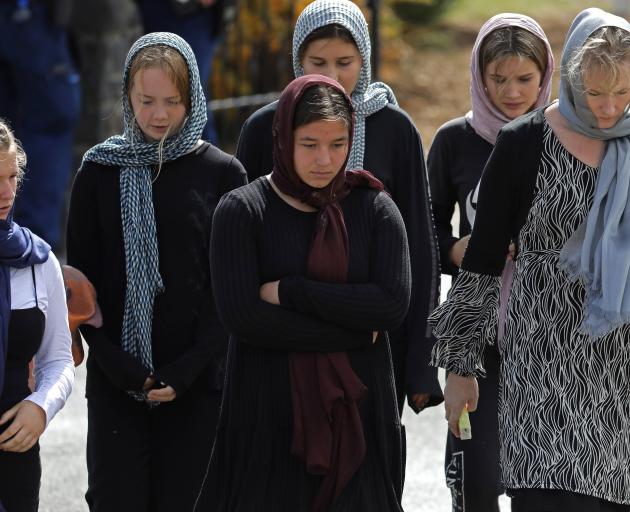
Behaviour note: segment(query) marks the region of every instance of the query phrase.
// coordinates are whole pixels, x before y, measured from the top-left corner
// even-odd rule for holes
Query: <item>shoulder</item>
[[[403,129],[418,134],[415,124],[407,112],[398,106],[391,104],[387,104],[386,106],[366,118],[366,127],[380,130],[397,129]]]
[[[276,110],[278,102],[276,101],[262,107],[249,116],[243,125],[242,132],[245,132],[251,130],[266,129],[271,127]]]
[[[469,134],[470,132],[475,133],[471,126],[467,123],[465,116],[461,116],[448,121],[438,128],[436,132],[435,139],[439,137],[448,139],[458,137]]]
[[[239,160],[235,156],[225,152],[208,142],[203,142],[195,153],[195,158],[206,165],[225,170],[226,171],[235,171],[239,173],[245,174],[245,170]]]
[[[53,252],[51,251],[47,260],[40,264],[36,265],[36,270],[40,270],[40,271],[48,290],[50,290],[59,285],[63,285],[63,277],[60,263]]]
[[[258,216],[268,200],[270,187],[267,181],[267,178],[263,176],[246,185],[233,190],[225,194],[221,199],[217,207],[217,216],[233,215],[241,217],[246,216]]]
[[[544,112],[547,107],[545,106],[526,114],[508,123],[501,129],[497,143],[501,140],[514,140],[528,138],[533,138],[542,137],[544,120]]]
[[[108,180],[108,179],[117,181],[120,173],[120,168],[116,166],[110,166],[87,160],[83,160],[77,172],[74,177],[74,188],[81,187],[95,187],[103,179]]]

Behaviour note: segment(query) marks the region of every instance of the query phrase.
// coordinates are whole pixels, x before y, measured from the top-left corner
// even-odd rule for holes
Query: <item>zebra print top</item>
[[[586,217],[592,200],[598,169],[580,162],[562,146],[545,121],[543,127],[543,146],[532,203],[518,237],[519,251],[507,315],[505,335],[499,346],[502,361],[499,418],[503,483],[507,489],[534,488],[567,490],[630,505],[630,326],[622,326],[596,342],[578,333],[585,294],[583,285],[569,281],[567,274],[558,269],[558,254],[567,239]],[[458,374],[483,376],[483,344],[495,342],[500,277],[463,270],[447,300],[431,316],[437,341],[431,363]]]

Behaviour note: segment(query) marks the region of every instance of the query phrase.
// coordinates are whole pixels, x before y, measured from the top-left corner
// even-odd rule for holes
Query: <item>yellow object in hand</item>
[[[459,428],[460,432],[460,440],[467,440],[472,439],[472,432],[470,420],[468,411],[466,406],[463,410],[459,418],[458,423]]]

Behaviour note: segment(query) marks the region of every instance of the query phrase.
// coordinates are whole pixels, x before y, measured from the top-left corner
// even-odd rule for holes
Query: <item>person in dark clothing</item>
[[[87,448],[88,480],[87,501],[92,511],[166,511],[191,509],[203,476],[218,419],[227,337],[215,313],[208,256],[212,215],[221,195],[246,183],[246,174],[237,160],[198,138],[206,121],[205,101],[193,53],[187,43],[175,34],[157,33],[144,36],[133,45],[126,60],[123,82],[124,132],[87,151],[73,186],[67,235],[68,263],[83,272],[95,287],[104,320],[101,328],[82,326],[81,331],[90,348],[87,364],[88,433]]]
[[[365,171],[345,171],[353,129],[351,102],[337,82],[316,74],[295,79],[282,94],[274,120],[274,164],[272,173],[224,196],[214,215],[211,251],[213,286],[219,315],[231,336],[221,415],[207,477],[195,511],[228,511],[273,510],[278,512],[335,511],[400,511],[405,460],[400,420],[398,415],[387,331],[404,321],[410,298],[410,266],[404,225],[398,210],[377,179]]]
[[[472,52],[471,63],[472,110],[465,116],[449,121],[438,130],[430,149],[427,161],[433,210],[440,250],[441,265],[443,272],[456,276],[474,223],[477,200],[477,188],[485,165],[493,149],[499,130],[512,119],[548,102],[554,65],[553,54],[543,30],[532,18],[518,14],[507,13],[494,16],[482,26]],[[498,428],[499,356],[497,345],[487,347],[485,352],[486,378],[479,381],[483,401],[470,417],[473,434],[472,439],[463,441],[448,432],[445,465],[446,480],[452,494],[453,512],[499,512],[498,496],[504,492],[500,481]],[[451,221],[456,203],[459,207],[459,237],[454,236]],[[506,270],[506,286],[508,290],[512,262],[508,262]]]
[[[20,201],[16,204],[15,221],[43,238],[56,249],[60,249],[62,217],[65,213],[65,201],[70,171],[73,166],[74,131],[79,120],[81,108],[80,77],[72,50],[69,28],[71,0],[2,0],[0,4],[0,115],[10,120],[29,157],[28,177],[21,184]]]
[[[356,113],[356,127],[348,168],[361,168],[369,170],[382,182],[399,209],[406,225],[410,251],[413,280],[411,303],[407,319],[401,327],[391,332],[391,344],[399,409],[401,415],[406,395],[410,406],[417,412],[442,402],[442,394],[435,369],[428,366],[433,341],[427,327],[426,318],[435,306],[439,297],[439,268],[437,248],[432,219],[422,143],[418,132],[408,115],[398,107],[391,88],[381,82],[371,83],[370,58],[370,41],[367,23],[359,8],[349,0],[317,0],[307,6],[297,19],[293,40],[293,63],[296,76],[312,73],[323,74],[338,81],[351,96]],[[278,103],[272,103],[255,112],[245,123],[240,134],[236,155],[243,164],[251,181],[270,172],[272,165],[272,120]]]
[[[594,7],[580,13],[569,28],[562,56],[559,100],[506,124],[499,134],[481,180],[474,228],[456,281],[447,301],[440,305],[430,318],[437,340],[431,362],[449,371],[445,392],[446,415],[452,434],[459,436],[458,418],[466,405],[474,411],[479,394],[475,378],[484,376],[486,345],[496,340],[502,275],[510,240],[517,242],[514,276],[505,315],[504,335],[500,341],[499,410],[501,476],[515,512],[630,511],[629,410],[625,405],[630,391],[627,370],[630,360],[630,245],[628,224],[630,167],[630,23]]]
[[[36,512],[39,507],[41,468],[38,439],[54,416],[64,405],[72,389],[74,377],[64,286],[59,263],[46,242],[13,221],[14,200],[26,166],[26,155],[8,125],[0,119],[0,476],[0,511]],[[29,389],[29,362],[35,358],[35,385],[33,390]]]

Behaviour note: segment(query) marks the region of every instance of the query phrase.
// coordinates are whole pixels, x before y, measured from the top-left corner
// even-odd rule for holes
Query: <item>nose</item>
[[[615,115],[615,105],[614,98],[610,95],[604,95],[602,99],[601,108],[601,113],[607,116]]]
[[[166,107],[163,105],[157,105],[155,110],[154,113],[154,118],[158,120],[162,120],[167,118],[168,116]]]
[[[332,160],[331,158],[330,151],[327,147],[321,147],[318,152],[317,155],[316,161],[317,165],[322,166],[326,166],[330,164]]]
[[[15,196],[15,192],[14,188],[11,184],[8,179],[0,180],[0,198],[4,201],[13,200]]]
[[[338,78],[339,74],[337,68],[333,65],[328,65],[324,70],[320,70],[321,74],[338,82]]]
[[[504,94],[506,98],[511,99],[517,99],[520,95],[520,89],[517,83],[513,80],[508,80],[505,85]]]

